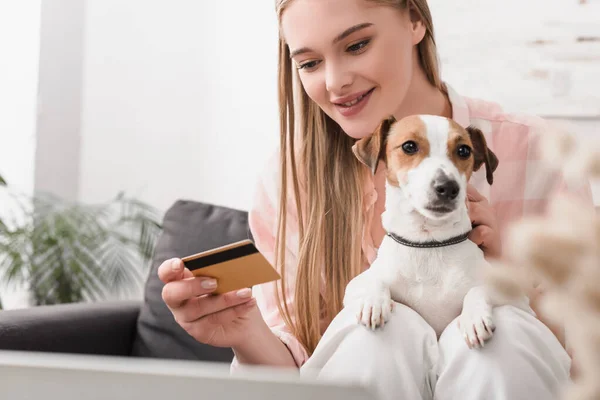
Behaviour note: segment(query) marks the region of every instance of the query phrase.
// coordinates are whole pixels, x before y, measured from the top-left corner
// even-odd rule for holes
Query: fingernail
[[[247,288],[239,290],[237,293],[236,293],[238,297],[243,298],[247,298],[251,296],[252,294],[252,293],[251,289]]]
[[[172,270],[176,272],[180,269],[180,261],[176,259],[175,258],[172,262]]]
[[[216,280],[212,279],[208,279],[210,280],[204,280],[201,284],[204,289],[212,289],[216,288],[217,284]]]

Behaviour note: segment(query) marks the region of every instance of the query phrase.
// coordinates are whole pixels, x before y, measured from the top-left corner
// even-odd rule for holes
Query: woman
[[[380,219],[384,203],[384,167],[374,175],[351,154],[354,141],[370,134],[382,119],[391,114],[398,119],[411,114],[432,114],[450,117],[463,126],[477,123],[485,129],[490,146],[501,161],[491,189],[482,175],[475,175],[470,188],[470,212],[475,228],[470,237],[490,259],[501,254],[500,236],[508,223],[523,215],[541,211],[551,195],[564,188],[563,184],[548,185],[547,175],[537,169],[522,170],[530,161],[535,143],[533,118],[506,115],[494,104],[462,98],[440,79],[431,15],[425,0],[277,0],[280,28],[279,69],[281,130],[281,155],[268,167],[258,187],[256,202],[250,213],[250,225],[257,247],[283,273],[281,282],[217,296],[207,296],[219,283],[191,276],[178,259],[164,261],[158,273],[166,284],[162,296],[180,325],[200,342],[233,348],[236,358],[233,364],[262,364],[275,366],[306,367],[323,379],[359,379],[374,386],[383,398],[432,399],[499,399],[550,398],[557,387],[568,379],[570,359],[553,332],[535,317],[506,306],[495,313],[498,330],[483,352],[468,349],[453,322],[438,341],[431,327],[415,312],[399,304],[386,328],[373,333],[361,328],[341,306],[346,283],[369,266],[384,235]],[[581,195],[591,199],[589,188],[582,188]]]

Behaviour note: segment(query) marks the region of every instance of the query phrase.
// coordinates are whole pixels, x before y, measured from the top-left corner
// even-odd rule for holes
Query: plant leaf
[[[25,218],[15,229],[9,229],[4,223],[0,223],[0,279],[7,281],[21,281],[29,284],[37,304],[50,304],[88,300],[101,300],[111,294],[126,295],[132,287],[143,284],[143,272],[152,256],[157,239],[162,229],[156,210],[138,200],[128,198],[121,192],[117,197],[108,203],[92,205],[66,201],[50,194],[37,194],[31,198],[18,203]]]

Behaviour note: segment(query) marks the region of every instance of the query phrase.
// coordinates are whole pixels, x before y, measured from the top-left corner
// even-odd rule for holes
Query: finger
[[[186,278],[193,277],[193,274],[186,268],[184,268],[184,265],[181,259],[177,258],[173,258],[165,261],[159,266],[158,271],[158,275],[160,280],[164,283],[180,280]]]
[[[182,307],[175,310],[174,313],[176,320],[182,322],[192,322],[212,314],[218,313],[229,308],[235,307],[253,300],[251,289],[243,289],[239,291],[227,293],[222,295],[212,296],[199,296],[186,302]]]
[[[165,285],[162,290],[162,297],[169,308],[177,308],[182,306],[185,301],[196,297],[214,292],[218,285],[216,280],[209,278],[193,277],[170,282]]]
[[[493,231],[489,227],[484,225],[481,225],[474,228],[469,235],[469,239],[473,242],[478,246],[484,246],[489,242],[489,238],[493,235]]]
[[[467,199],[472,202],[480,202],[487,201],[486,197],[484,196],[479,192],[477,190],[472,184],[468,184],[467,187]]]
[[[483,243],[483,236],[481,231],[486,227],[482,226],[478,226],[471,231],[468,237],[469,239],[470,240],[478,246],[481,246]]]
[[[222,325],[243,317],[256,306],[256,298],[249,298],[245,299],[243,303],[230,307],[221,310],[207,315],[206,319],[212,324],[217,324]]]
[[[256,305],[256,300],[252,298],[251,300],[245,303],[208,315],[203,318],[190,322],[185,322],[180,325],[193,337],[203,343],[210,345],[215,335],[215,328],[222,325],[229,324],[237,319],[246,317],[254,308]]]
[[[484,225],[490,227],[494,227],[496,222],[495,217],[492,209],[486,206],[481,203],[471,203],[469,210],[469,215],[471,222],[474,226]]]

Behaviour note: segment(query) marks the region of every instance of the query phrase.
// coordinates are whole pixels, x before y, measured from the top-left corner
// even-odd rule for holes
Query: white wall
[[[278,141],[276,74],[277,25],[272,1],[191,1],[104,0],[88,2],[86,15],[80,191],[80,199],[86,201],[103,201],[124,189],[164,210],[180,197],[245,209],[249,203],[260,164]]]
[[[80,125],[81,111],[83,32],[85,1],[75,0],[43,0],[40,29],[40,58],[37,145],[35,163],[35,192],[49,192],[69,200],[77,200],[78,192],[80,157]]]
[[[8,182],[15,191],[24,194],[32,194],[34,186],[34,178],[36,139],[36,109],[37,97],[40,8],[41,0],[0,2],[0,173]],[[24,292],[15,287],[0,287],[0,297],[5,308],[15,308],[23,305],[26,300]],[[0,216],[5,217],[13,215],[18,219],[17,209],[4,190],[0,190]]]
[[[35,141],[38,61],[39,43],[40,0],[34,0],[21,2],[0,2],[0,172],[16,189],[30,194],[33,189]]]
[[[272,1],[182,1],[105,0],[88,2],[86,15],[80,191],[80,200],[102,201],[125,189],[164,210],[178,198],[188,198],[247,209],[260,162],[277,143],[278,121],[276,98],[276,23]],[[509,109],[536,112],[557,118],[600,114],[600,83],[596,72],[600,65],[599,59],[568,62],[598,48],[595,44],[574,44],[576,35],[589,36],[596,34],[598,25],[591,23],[593,12],[578,5],[576,1],[552,0],[462,1],[460,5],[444,0],[431,0],[445,76],[463,94],[500,101]],[[531,46],[528,42],[538,38],[556,41],[548,46]],[[587,5],[598,10],[598,0]],[[508,21],[517,25],[507,30]]]
[[[487,98],[500,102],[507,110],[550,116],[600,118],[600,17],[600,0],[588,0],[584,2],[577,0],[464,0],[458,1],[428,0],[433,15],[444,76],[460,91],[474,97]]]

